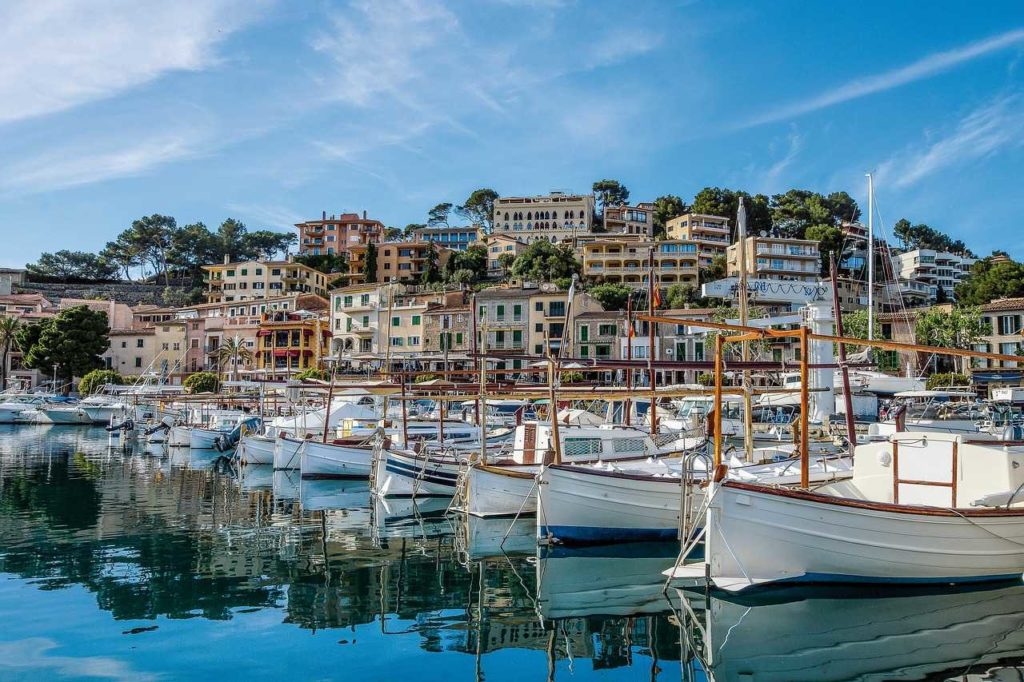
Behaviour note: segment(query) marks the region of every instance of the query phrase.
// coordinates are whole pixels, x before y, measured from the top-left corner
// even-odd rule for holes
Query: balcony
[[[801,247],[785,248],[776,246],[758,245],[756,251],[757,255],[766,255],[775,257],[796,258],[810,258],[817,259],[821,256],[818,251]]]
[[[516,316],[514,315],[505,315],[500,317],[490,316],[486,319],[487,328],[494,329],[520,327],[526,324],[527,320],[525,315]]]
[[[376,324],[370,324],[364,325],[360,323],[353,323],[350,327],[346,329],[346,333],[354,334],[360,336],[375,334],[378,328]]]

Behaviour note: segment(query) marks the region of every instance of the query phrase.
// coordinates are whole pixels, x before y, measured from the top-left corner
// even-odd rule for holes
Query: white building
[[[940,287],[949,300],[953,300],[955,287],[970,275],[970,271],[976,259],[953,253],[928,249],[915,249],[913,250],[894,254],[892,258],[893,270],[901,283],[917,283],[921,289],[927,288],[930,300],[935,302]]]
[[[493,233],[497,235],[510,235],[519,241],[528,243],[541,239],[554,243],[569,239],[591,235],[595,206],[594,194],[568,194],[561,192],[551,192],[550,194],[530,197],[500,197],[494,202]]]

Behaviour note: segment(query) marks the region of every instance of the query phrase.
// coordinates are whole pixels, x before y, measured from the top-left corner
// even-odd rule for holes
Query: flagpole
[[[626,369],[626,382],[627,397],[624,402],[624,424],[629,427],[630,424],[631,402],[628,397],[632,389],[633,369],[631,364],[632,358],[632,341],[634,334],[632,315],[632,297],[633,291],[627,297],[626,331],[627,341],[627,360],[630,364]]]

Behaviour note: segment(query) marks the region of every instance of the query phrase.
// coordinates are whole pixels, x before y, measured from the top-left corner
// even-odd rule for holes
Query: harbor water
[[[215,451],[110,446],[103,428],[21,425],[0,427],[0,655],[0,679],[159,680],[163,679],[672,680],[1019,679],[1024,665],[1024,589],[1018,581],[967,590],[935,585],[927,590],[785,587],[736,598],[695,586],[665,590],[663,571],[674,565],[677,543],[537,549],[534,518],[476,520],[449,513],[447,499],[373,501],[365,481],[309,481],[264,467],[238,468]]]

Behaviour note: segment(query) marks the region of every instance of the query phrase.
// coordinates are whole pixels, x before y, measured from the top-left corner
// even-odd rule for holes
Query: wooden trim
[[[893,479],[893,504],[899,504],[899,460],[898,456],[899,452],[899,441],[892,441],[892,457]]]
[[[958,460],[959,456],[958,449],[958,442],[953,440],[952,449],[952,478],[951,482],[952,494],[952,504],[953,508],[956,508],[958,504]]]
[[[949,517],[1001,517],[1024,518],[1024,508],[998,509],[980,508],[958,509],[912,505],[903,505],[842,498],[793,488],[785,488],[727,480],[721,484],[726,487],[747,492],[801,500],[811,502],[898,514]]]

